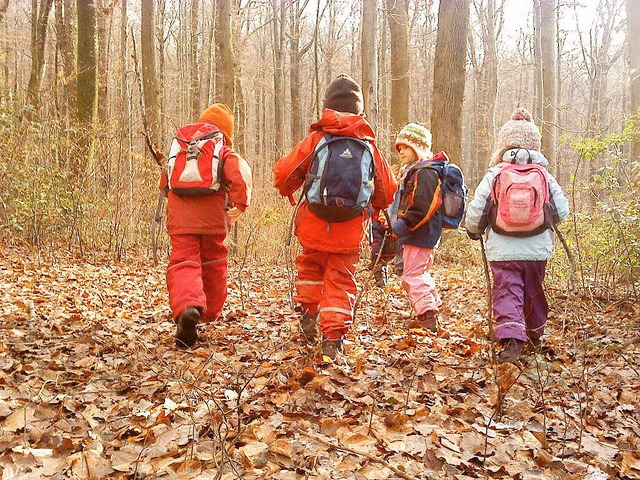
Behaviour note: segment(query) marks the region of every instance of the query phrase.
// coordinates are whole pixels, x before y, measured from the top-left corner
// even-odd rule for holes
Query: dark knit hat
[[[358,115],[362,114],[364,110],[364,104],[362,90],[359,84],[352,78],[345,74],[340,74],[329,84],[325,92],[323,107],[342,112],[352,113]]]

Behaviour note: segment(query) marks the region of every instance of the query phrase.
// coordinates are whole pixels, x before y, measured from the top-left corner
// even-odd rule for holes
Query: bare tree
[[[495,112],[498,87],[498,64],[496,44],[497,32],[496,23],[501,22],[504,0],[501,4],[497,15],[495,0],[475,0],[473,3],[476,15],[479,21],[482,53],[477,52],[473,40],[474,36],[470,34],[471,44],[471,61],[473,69],[476,93],[475,98],[475,134],[474,138],[475,162],[474,166],[471,170],[471,184],[477,184],[483,174],[492,151],[495,128]]]
[[[364,100],[365,112],[368,120],[375,130],[377,130],[378,116],[378,67],[376,42],[378,17],[377,13],[378,9],[377,0],[371,0],[363,2],[361,28],[361,47],[362,85]]]
[[[78,28],[78,44],[83,47],[78,49],[77,72],[77,117],[82,124],[89,127],[93,125],[96,104],[97,84],[97,59],[96,36],[97,23],[96,5],[93,0],[78,0],[77,6]]]
[[[453,160],[457,160],[462,158],[462,109],[464,97],[468,33],[469,29],[469,0],[441,0],[438,16],[438,27],[434,66],[434,84],[433,105],[431,119],[431,129],[434,140],[434,151],[445,150]]]
[[[273,27],[272,31],[273,35],[274,75],[274,131],[275,153],[276,157],[280,157],[284,152],[283,126],[284,118],[283,97],[284,87],[283,83],[284,57],[284,36],[285,10],[282,5],[278,5],[277,0],[271,0],[271,4],[273,12]]]
[[[235,86],[235,78],[234,60],[232,46],[231,13],[231,0],[217,0],[216,15],[216,36],[215,34],[217,67],[216,68],[216,101],[220,101],[226,103],[233,111],[236,102],[234,90]]]
[[[148,126],[150,130],[150,134],[155,135],[154,140],[159,142],[161,139],[159,116],[159,95],[158,80],[156,68],[155,35],[155,0],[142,0],[141,35],[142,74],[144,102]]]
[[[391,46],[391,109],[391,131],[392,137],[408,122],[409,112],[410,79],[409,74],[409,39],[408,0],[386,0],[387,4]]]
[[[56,46],[62,68],[62,75],[60,75],[62,83],[62,113],[68,117],[71,113],[72,109],[72,105],[75,105],[75,66],[74,53],[71,38],[71,28],[72,6],[70,0],[55,0]]]
[[[540,0],[540,16],[542,29],[540,33],[540,42],[542,58],[542,96],[543,100],[542,149],[551,164],[555,167],[556,163],[557,128],[557,97],[556,72],[557,64],[556,60],[557,50],[557,0]]]
[[[304,11],[310,0],[304,0],[301,6],[300,0],[290,0],[289,11],[289,31],[290,53],[290,87],[291,109],[291,127],[292,139],[295,143],[301,139],[303,130],[302,119],[301,92],[301,61],[306,52],[310,49],[313,44],[313,40],[307,43],[301,49],[300,45],[301,27]]]
[[[637,118],[640,108],[640,50],[638,47],[640,44],[640,0],[626,0],[627,22],[627,59],[630,77],[630,105],[631,113]],[[640,162],[640,139],[637,139],[632,143],[631,156],[632,161]],[[640,184],[640,170],[637,170],[634,180]]]
[[[201,110],[200,97],[200,70],[201,68],[199,60],[199,23],[200,11],[199,13],[200,4],[200,0],[192,0],[190,7],[190,50],[191,72],[189,93],[191,102],[190,109],[192,118],[197,118]]]
[[[45,63],[44,54],[46,42],[46,36],[49,17],[53,2],[53,0],[32,0],[32,18],[31,41],[31,70],[27,92],[27,104],[32,106],[37,109],[40,104],[40,90]]]

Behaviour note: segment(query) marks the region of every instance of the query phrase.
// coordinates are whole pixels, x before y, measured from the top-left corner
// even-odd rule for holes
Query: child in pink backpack
[[[529,112],[522,107],[514,111],[511,119],[503,125],[498,135],[496,149],[491,159],[490,168],[478,186],[466,213],[466,227],[471,239],[479,239],[486,229],[486,253],[493,275],[493,311],[495,323],[494,338],[502,347],[499,357],[500,361],[515,363],[521,355],[523,345],[528,342],[538,347],[547,320],[548,306],[543,287],[546,265],[552,253],[552,233],[549,222],[537,215],[538,223],[527,224],[527,219],[517,219],[519,204],[527,204],[526,198],[537,198],[538,194],[526,196],[529,186],[516,185],[512,192],[513,209],[505,208],[509,200],[506,187],[496,198],[496,193],[501,192],[499,179],[506,183],[510,177],[503,175],[507,168],[514,178],[540,178],[538,172],[542,173],[545,191],[541,194],[549,197],[549,205],[555,204],[555,221],[566,219],[569,213],[568,201],[554,177],[546,171],[548,161],[541,152],[541,135]],[[535,214],[538,207],[525,207],[525,211]],[[490,208],[492,201],[496,201],[493,212]]]

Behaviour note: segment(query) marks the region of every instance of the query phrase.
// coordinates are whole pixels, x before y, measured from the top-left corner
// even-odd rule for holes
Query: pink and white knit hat
[[[511,147],[519,147],[539,151],[541,148],[541,135],[532,118],[531,114],[526,108],[518,107],[512,114],[511,119],[504,124],[498,133],[496,145],[496,150],[502,150]]]

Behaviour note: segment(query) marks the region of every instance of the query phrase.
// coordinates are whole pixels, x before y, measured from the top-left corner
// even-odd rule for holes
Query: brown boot
[[[343,353],[343,342],[341,338],[334,340],[329,340],[325,338],[322,342],[322,353],[323,357],[328,357],[331,361],[335,361],[336,358],[339,353]]]
[[[500,342],[503,348],[498,357],[500,363],[511,363],[515,364],[519,362],[518,361],[522,353],[522,346],[523,342],[516,339],[511,338],[509,339],[505,339]]]
[[[197,331],[196,327],[201,315],[199,310],[194,307],[187,307],[179,316],[177,320],[177,326],[175,338],[176,338],[176,347],[181,348],[185,348],[192,347],[195,343],[197,339]]]
[[[437,334],[438,328],[437,330],[438,316],[438,312],[434,310],[429,310],[417,316],[415,324],[419,328],[430,331]]]
[[[301,306],[296,308],[297,312],[301,314],[300,321],[300,325],[304,338],[308,344],[312,345],[316,343],[318,339],[319,335],[318,319],[319,313],[311,314],[307,311]]]

